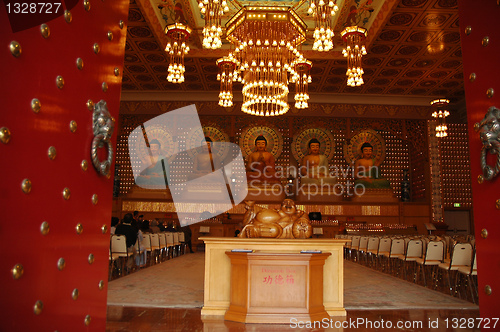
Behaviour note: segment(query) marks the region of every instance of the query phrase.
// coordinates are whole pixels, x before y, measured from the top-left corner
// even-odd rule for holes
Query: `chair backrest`
[[[174,246],[174,237],[172,232],[167,232],[166,234],[167,242],[167,246],[170,247]]]
[[[367,248],[369,238],[366,236],[362,236],[360,239],[359,246],[359,250],[366,250]]]
[[[450,266],[456,266],[454,265],[463,266],[469,266],[471,265],[472,257],[472,245],[469,243],[456,243],[453,249],[452,256],[450,263]]]
[[[379,243],[378,252],[390,252],[391,248],[392,241],[391,238],[382,238]]]
[[[179,241],[182,243],[186,242],[185,241],[185,236],[184,232],[180,232],[178,233],[179,235]]]
[[[352,243],[353,237],[352,235],[346,235],[345,238],[351,241],[346,242],[345,247],[350,248],[352,247]]]
[[[376,250],[378,251],[380,240],[380,238],[378,237],[370,237],[368,240],[367,250],[371,250],[375,251]]]
[[[118,253],[127,254],[126,238],[125,235],[112,235],[111,240],[111,252],[114,253]]]
[[[158,233],[159,240],[160,244],[160,247],[163,248],[167,247],[167,243],[166,240],[165,233]]]
[[[393,239],[391,245],[390,255],[404,255],[405,251],[405,243],[404,239]]]
[[[179,239],[179,234],[178,232],[174,232],[173,235],[173,237],[174,245],[178,245],[180,244]]]
[[[430,241],[427,245],[427,250],[425,256],[425,260],[435,260],[442,261],[444,257],[444,243],[441,241]]]
[[[356,249],[359,247],[360,239],[362,237],[358,236],[353,236],[352,239],[351,248]]]
[[[422,240],[418,239],[413,239],[408,242],[407,250],[406,251],[406,257],[422,257],[422,253],[423,247]]]
[[[151,243],[151,247],[154,248],[159,248],[160,246],[159,237],[158,233],[153,233],[151,234],[150,235]]]
[[[145,235],[143,232],[142,240],[142,244],[146,251],[147,250],[151,250],[151,239],[150,234],[146,233]]]

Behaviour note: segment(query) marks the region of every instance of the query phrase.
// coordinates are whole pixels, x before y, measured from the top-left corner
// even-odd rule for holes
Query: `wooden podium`
[[[205,270],[204,293],[204,305],[201,312],[202,318],[208,318],[212,316],[224,317],[230,306],[231,294],[231,261],[226,252],[236,249],[243,249],[252,250],[256,253],[261,252],[275,253],[280,252],[297,255],[302,250],[316,250],[332,254],[327,256],[323,268],[322,288],[323,305],[329,316],[346,316],[343,299],[344,287],[343,277],[344,271],[343,248],[348,239],[276,239],[254,238],[220,237],[200,237],[205,243]]]
[[[317,253],[263,252],[259,251],[248,253],[226,251],[231,261],[231,281],[230,304],[229,308],[225,315],[226,320],[248,323],[278,323],[289,324],[293,318],[303,321],[319,321],[330,318],[323,305],[323,266],[330,253]]]

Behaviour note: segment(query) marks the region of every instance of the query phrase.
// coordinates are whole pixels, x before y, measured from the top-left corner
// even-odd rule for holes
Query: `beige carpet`
[[[110,282],[108,286],[108,305],[180,308],[197,308],[203,306],[204,260],[204,252],[192,254],[186,254]],[[477,305],[402,280],[346,260],[344,278],[344,302],[346,309],[473,309],[478,309]]]

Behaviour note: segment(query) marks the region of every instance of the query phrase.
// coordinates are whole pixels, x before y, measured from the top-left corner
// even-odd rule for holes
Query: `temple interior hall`
[[[4,218],[0,225],[0,239],[9,251],[0,266],[5,293],[0,331],[281,331],[297,329],[304,331],[475,331],[500,329],[498,302],[500,263],[500,201],[497,178],[500,173],[499,31],[494,25],[500,15],[500,1],[432,0],[108,0],[69,0],[41,8],[6,0],[0,5],[2,97],[5,111],[0,112],[1,204]]]

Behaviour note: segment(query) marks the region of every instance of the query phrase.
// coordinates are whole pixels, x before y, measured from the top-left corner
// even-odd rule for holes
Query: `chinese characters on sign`
[[[294,278],[296,271],[288,268],[284,269],[276,269],[262,268],[262,273],[266,273],[262,281],[263,284],[273,285],[289,285],[294,284]]]

